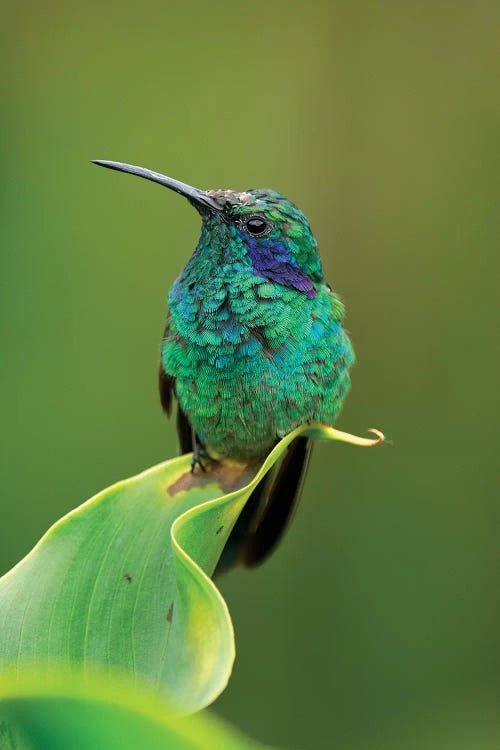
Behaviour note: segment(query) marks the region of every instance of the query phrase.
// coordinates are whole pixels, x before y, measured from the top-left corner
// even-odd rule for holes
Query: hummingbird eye
[[[244,221],[244,225],[247,231],[253,236],[265,236],[270,232],[272,228],[272,224],[260,215],[254,215],[247,217]]]

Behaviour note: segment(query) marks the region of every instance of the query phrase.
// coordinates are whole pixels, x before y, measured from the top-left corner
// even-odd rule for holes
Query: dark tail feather
[[[215,573],[223,572],[239,562],[250,568],[259,565],[271,554],[281,539],[299,501],[312,449],[312,440],[300,436],[291,443],[277,473],[269,472],[253,491],[232,531],[224,549]]]
[[[220,558],[214,575],[225,572],[240,562],[241,554],[241,550],[249,536],[254,532],[256,525],[256,521],[261,513],[267,501],[272,483],[273,473],[271,470],[259,483],[252,493],[245,505],[233,528],[224,548]]]
[[[298,437],[290,445],[280,467],[269,493],[269,497],[256,529],[245,541],[242,547],[240,559],[245,566],[252,567],[259,565],[272,553],[281,539],[296,508],[300,497],[312,450],[312,440],[304,437]]]

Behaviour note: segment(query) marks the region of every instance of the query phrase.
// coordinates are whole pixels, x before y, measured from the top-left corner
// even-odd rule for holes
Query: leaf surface
[[[197,711],[212,702],[227,685],[234,658],[233,628],[225,602],[210,578],[237,517],[256,484],[282,455],[288,445],[298,434],[371,446],[381,441],[354,437],[319,424],[300,427],[278,443],[260,468],[222,461],[205,474],[191,474],[189,454],[163,463],[137,476],[111,486],[57,522],[23,560],[0,580],[0,674],[11,667],[23,672],[31,666],[50,668],[56,665],[121,670],[158,689],[178,712]]]
[[[96,673],[87,676],[75,675],[71,678],[66,674],[52,672],[27,674],[20,678],[6,674],[0,678],[0,749],[5,750],[135,750],[142,748],[149,750],[266,750],[263,746],[246,738],[209,713],[181,718],[171,711],[159,697],[145,689],[132,686],[121,678],[100,675]]]

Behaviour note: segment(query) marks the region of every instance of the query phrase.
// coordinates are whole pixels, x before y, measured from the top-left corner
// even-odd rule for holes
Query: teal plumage
[[[275,191],[249,191],[242,194],[219,191],[211,195],[222,203],[230,200],[232,221],[224,222],[218,214],[205,213],[198,247],[169,293],[170,316],[162,349],[162,364],[165,372],[175,380],[175,391],[182,409],[209,453],[240,459],[265,455],[276,441],[300,424],[311,420],[333,424],[349,386],[349,368],[353,361],[352,347],[342,327],[343,307],[324,279],[315,239],[303,214],[288,200]],[[253,239],[237,220],[256,213],[272,221],[272,230],[260,243],[273,249],[285,244],[296,268],[310,277],[315,292],[314,296],[287,285],[261,275],[255,268],[249,244]]]
[[[177,422],[182,453],[193,449],[192,467],[206,470],[209,460],[230,459],[246,464],[259,462],[279,439],[303,423],[314,421],[333,425],[350,384],[349,371],[355,356],[343,326],[344,307],[324,278],[317,244],[304,214],[289,200],[275,190],[203,191],[149,170],[118,162],[96,161],[99,165],[151,179],[187,197],[201,215],[202,229],[198,245],[168,295],[169,313],[161,349],[160,392],[163,408],[170,414],[173,395],[178,401]],[[301,436],[292,442],[278,472],[266,476],[255,490],[230,535],[218,570],[239,560],[250,566],[261,562],[277,544],[297,502],[310,455],[311,441]]]

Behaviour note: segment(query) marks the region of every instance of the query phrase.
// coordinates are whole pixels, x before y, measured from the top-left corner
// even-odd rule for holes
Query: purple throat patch
[[[252,238],[248,243],[248,250],[255,272],[267,279],[304,293],[309,300],[318,295],[310,277],[296,265],[292,261],[292,256],[283,243],[279,243],[272,245],[265,243],[259,244],[257,239]]]

